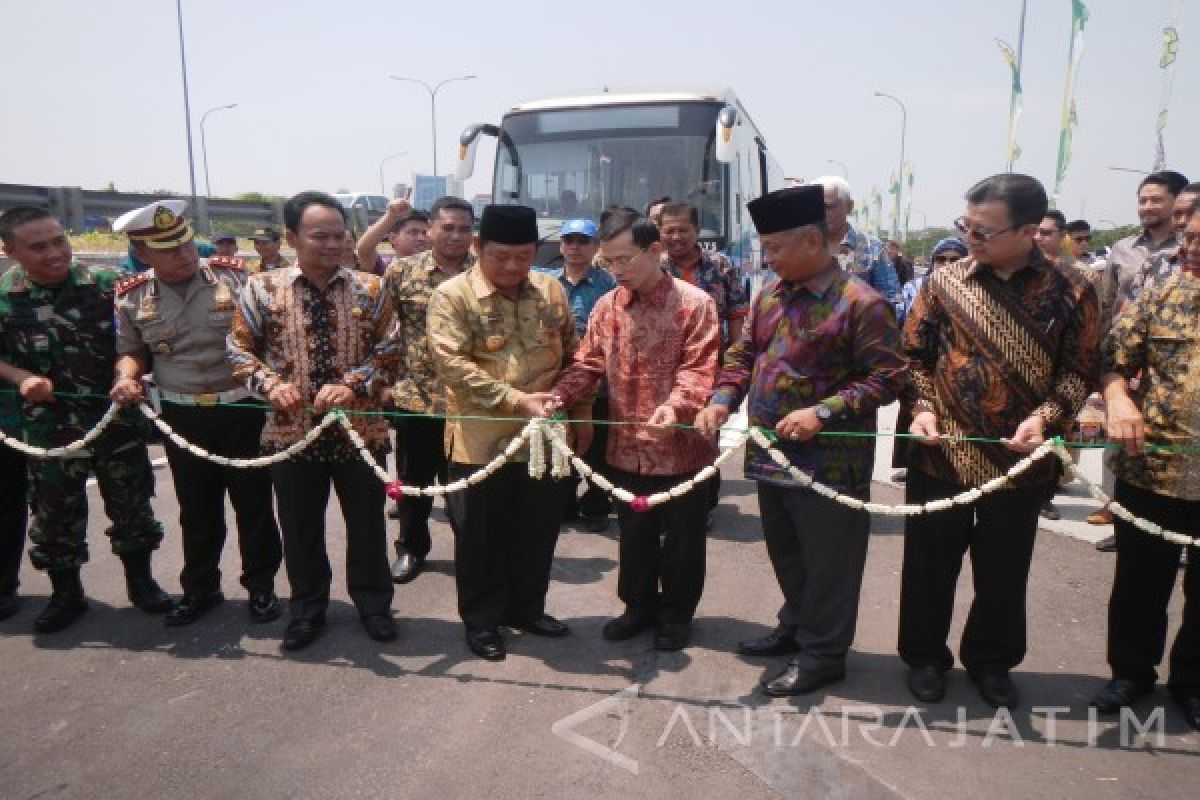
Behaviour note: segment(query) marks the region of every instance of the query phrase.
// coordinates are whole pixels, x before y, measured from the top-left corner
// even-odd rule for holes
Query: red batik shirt
[[[677,423],[689,424],[706,404],[717,371],[720,336],[716,305],[707,293],[664,273],[658,285],[639,295],[622,286],[599,298],[589,319],[587,331],[570,366],[560,376],[553,390],[568,407],[591,393],[601,378],[607,379],[611,420],[645,422],[664,403],[674,410]],[[692,430],[676,428],[655,429],[645,425],[614,425],[608,434],[607,463],[616,469],[643,475],[678,475],[693,472],[711,463],[717,455],[715,443]]]

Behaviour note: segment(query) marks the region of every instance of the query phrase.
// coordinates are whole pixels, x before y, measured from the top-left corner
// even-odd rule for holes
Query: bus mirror
[[[715,134],[715,156],[718,162],[725,163],[732,163],[736,156],[736,149],[734,141],[734,128],[738,121],[738,113],[736,107],[727,105],[721,109],[717,116]]]
[[[497,136],[499,132],[497,126],[486,124],[474,124],[464,130],[460,137],[456,160],[455,178],[462,182],[473,175],[477,145],[481,134]]]

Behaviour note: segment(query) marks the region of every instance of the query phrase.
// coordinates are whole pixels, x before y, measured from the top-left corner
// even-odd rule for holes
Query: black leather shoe
[[[124,565],[128,598],[133,606],[147,613],[154,614],[164,614],[174,608],[175,604],[170,597],[157,583],[153,576],[151,568],[151,551],[146,550],[130,553],[123,553],[120,557]]]
[[[276,594],[272,591],[251,593],[249,600],[248,610],[252,621],[256,623],[269,623],[279,618],[281,614],[281,604]]]
[[[814,669],[804,669],[793,660],[778,676],[762,685],[762,691],[767,695],[773,697],[782,697],[798,695],[812,692],[822,687],[842,680],[845,676],[844,667],[830,667]]]
[[[52,633],[64,629],[70,625],[87,610],[88,605],[85,599],[80,595],[61,595],[57,593],[52,595],[49,603],[34,621],[34,630],[38,633]]]
[[[973,677],[976,683],[980,697],[989,705],[995,708],[1015,709],[1019,703],[1018,691],[1007,673],[986,673],[977,677]]]
[[[19,609],[19,602],[15,593],[0,594],[0,620],[4,620],[9,618],[16,614]]]
[[[688,644],[690,639],[690,625],[686,623],[661,623],[654,637],[653,644],[655,650],[667,652],[683,650]]]
[[[1106,714],[1116,713],[1122,708],[1130,706],[1134,701],[1150,692],[1152,687],[1143,686],[1131,680],[1121,678],[1117,678],[1109,681],[1101,691],[1094,697],[1090,703],[1099,713]]]
[[[1116,552],[1116,541],[1114,535],[1110,535],[1096,542],[1094,546],[1097,551],[1104,552]]]
[[[543,614],[541,617],[529,622],[524,622],[517,620],[507,620],[501,623],[507,627],[533,635],[552,638],[561,638],[567,636],[570,632],[567,625],[547,614]]]
[[[209,611],[222,603],[225,599],[223,593],[218,591],[201,594],[193,594],[185,593],[177,604],[164,615],[164,624],[169,627],[173,627],[189,625],[197,621]]]
[[[361,617],[363,626],[368,636],[372,639],[379,642],[388,642],[395,641],[398,636],[397,626],[390,614],[375,614]]]
[[[312,619],[293,619],[286,628],[281,645],[284,651],[299,651],[307,647],[317,639],[322,631],[325,623],[324,618],[316,618]]]
[[[795,628],[787,626],[778,626],[771,633],[763,637],[743,641],[738,644],[737,652],[742,655],[760,657],[787,655],[797,652],[799,648],[794,638]]]
[[[406,550],[401,550],[392,568],[392,581],[399,584],[405,584],[414,580],[422,571],[425,561],[423,557],[416,556]]]
[[[944,673],[935,667],[929,666],[924,666],[911,669],[908,676],[908,688],[915,697],[925,703],[935,703],[940,702],[944,699],[946,688]]]
[[[491,661],[500,661],[506,659],[506,651],[503,639],[498,631],[494,629],[478,629],[472,630],[468,629],[466,633],[466,639],[469,649],[480,658]]]
[[[627,611],[621,615],[606,622],[602,629],[602,637],[609,641],[621,641],[629,639],[654,626],[654,619],[649,615],[636,612]]]
[[[1175,696],[1175,700],[1184,716],[1185,720],[1193,729],[1200,730],[1200,694],[1192,694],[1190,695],[1179,695]]]

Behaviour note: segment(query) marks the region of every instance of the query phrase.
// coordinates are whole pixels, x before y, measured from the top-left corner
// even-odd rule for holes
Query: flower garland
[[[354,428],[343,412],[330,412],[327,418],[336,415],[361,458],[371,467],[375,474],[385,485],[385,491],[391,499],[399,501],[406,496],[422,496],[437,497],[460,491],[485,480],[515,456],[530,437],[531,431],[540,428],[540,420],[531,420],[521,432],[512,439],[504,451],[478,470],[470,475],[441,486],[422,487],[405,485],[401,480],[393,480],[371,455],[362,437]]]
[[[1090,480],[1077,466],[1067,450],[1060,442],[1055,441],[1056,452],[1069,474],[1081,481],[1095,499],[1110,510],[1113,514],[1143,531],[1172,543],[1187,546],[1200,547],[1200,538],[1190,536],[1166,529],[1151,521],[1135,515],[1116,501],[1108,497],[1101,486]]]
[[[140,403],[138,408],[161,432],[180,448],[199,458],[204,459],[221,466],[240,468],[261,468],[285,461],[309,446],[329,427],[338,420],[332,413],[326,415],[317,426],[311,429],[300,439],[285,449],[270,455],[252,458],[230,458],[211,453],[183,438],[146,403]]]
[[[0,443],[8,446],[31,457],[40,459],[59,458],[83,455],[87,447],[100,436],[120,411],[120,405],[112,403],[94,427],[90,430],[80,439],[62,446],[50,448],[43,448],[27,444],[19,439],[0,432]]]
[[[353,427],[347,415],[338,408],[327,413],[316,426],[289,447],[271,455],[254,458],[231,458],[214,454],[184,439],[144,401],[137,408],[177,446],[197,457],[224,466],[239,468],[260,468],[284,461],[310,446],[327,428],[339,423],[362,458],[385,485],[388,496],[398,501],[407,496],[442,496],[462,491],[487,479],[529,445],[529,475],[539,478],[547,474],[547,449],[550,455],[549,474],[556,478],[568,477],[572,466],[584,478],[638,512],[645,512],[687,493],[713,478],[721,467],[748,441],[752,441],[801,486],[847,507],[880,515],[904,516],[943,511],[958,505],[968,505],[988,494],[1005,488],[1037,461],[1051,454],[1060,459],[1069,475],[1083,483],[1093,497],[1119,517],[1144,532],[1178,545],[1200,547],[1200,538],[1166,529],[1147,519],[1136,516],[1110,497],[1081,471],[1060,439],[1049,440],[1012,466],[1006,474],[953,496],[920,504],[885,505],[853,497],[817,481],[793,465],[768,434],[758,427],[741,434],[734,445],[722,451],[715,462],[668,490],[643,497],[616,486],[577,456],[566,442],[565,422],[557,419],[534,418],[510,441],[505,450],[472,474],[442,486],[412,487],[394,479],[375,461],[360,434]],[[0,432],[0,443],[37,459],[81,456],[114,419],[122,407],[113,402],[93,428],[80,439],[59,447],[40,448]]]
[[[749,435],[744,433],[736,446],[723,451],[712,464],[699,470],[695,476],[678,484],[667,491],[644,496],[636,496],[627,490],[616,486],[605,477],[595,471],[571,450],[564,437],[560,428],[548,427],[546,433],[554,450],[572,464],[582,477],[622,502],[629,504],[634,511],[644,512],[693,490],[699,485],[705,483],[713,478],[721,467],[745,442]]]

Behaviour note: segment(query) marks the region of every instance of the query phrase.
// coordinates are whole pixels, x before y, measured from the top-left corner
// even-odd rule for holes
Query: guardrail
[[[111,220],[127,211],[147,205],[164,196],[159,194],[118,192],[103,190],[89,190],[76,187],[47,187],[0,183],[0,210],[18,205],[33,205],[47,208],[60,219],[69,232],[83,232],[89,228],[86,218],[98,216]],[[212,233],[213,222],[248,222],[256,226],[283,227],[283,202],[256,202],[198,197],[190,215],[200,233]],[[370,212],[357,207],[349,212],[353,228],[359,232],[380,216],[380,212]],[[187,198],[182,194],[174,196]]]

